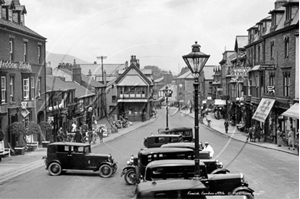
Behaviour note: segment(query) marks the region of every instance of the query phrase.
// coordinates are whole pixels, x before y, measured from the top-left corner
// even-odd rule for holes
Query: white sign
[[[262,100],[261,100],[259,105],[256,110],[252,118],[253,119],[258,120],[256,121],[264,122],[273,106],[273,105],[275,101],[275,99],[272,99],[262,98]]]
[[[21,102],[21,107],[22,109],[26,109],[27,107],[27,102]]]

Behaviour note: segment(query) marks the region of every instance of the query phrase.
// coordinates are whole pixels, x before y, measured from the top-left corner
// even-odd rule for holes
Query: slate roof
[[[101,83],[97,81],[92,78],[87,76],[88,75],[81,74],[82,81],[83,81],[94,87],[103,87],[105,86]],[[70,75],[73,75],[73,72],[67,69],[63,68],[59,68],[58,70],[61,70],[66,73]]]
[[[81,68],[82,73],[87,75],[89,71],[90,69],[91,71],[93,76],[102,75],[102,73],[101,64],[78,64]],[[107,77],[112,76],[118,75],[118,71],[121,70],[125,69],[126,64],[103,64],[103,70],[107,72],[106,73]]]
[[[46,91],[64,91],[72,89],[75,89],[75,97],[80,98],[95,95],[94,93],[83,87],[77,83],[76,82],[64,81],[59,77],[56,77],[52,75],[47,75],[46,78]]]
[[[25,26],[17,24],[13,22],[0,18],[0,27],[7,27],[7,28],[21,32],[25,34],[29,34],[29,35],[45,40],[47,39],[34,31]]]
[[[158,83],[161,82],[164,78],[164,76],[161,77],[153,81],[156,82],[154,83]]]

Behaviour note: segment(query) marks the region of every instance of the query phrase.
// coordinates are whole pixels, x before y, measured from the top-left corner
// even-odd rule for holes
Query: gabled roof
[[[240,36],[236,36],[235,45],[235,47],[234,48],[237,53],[237,49],[244,48],[248,43],[248,36],[246,35],[238,35]]]
[[[16,9],[14,10],[19,11],[21,11],[22,14],[27,14],[27,11],[24,5],[16,5]]]
[[[124,79],[124,84],[133,85],[137,85],[137,83],[141,83],[144,82],[148,85],[152,85],[152,83],[141,71],[135,64],[132,64],[122,73],[123,74],[119,76],[115,82],[118,84],[122,82]],[[131,69],[136,71],[136,74],[130,74]],[[139,77],[136,76],[138,75]],[[128,76],[127,78],[125,77]],[[136,82],[137,81],[139,82]]]

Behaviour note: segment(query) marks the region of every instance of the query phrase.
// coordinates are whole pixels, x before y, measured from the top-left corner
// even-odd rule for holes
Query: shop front
[[[295,103],[287,110],[281,114],[286,122],[286,128],[288,129],[287,132],[292,129],[291,128],[292,126],[294,133],[294,138],[296,142],[296,145],[298,145],[299,135],[299,103]],[[288,133],[284,134],[287,135],[287,134]]]
[[[119,99],[118,102],[118,115],[126,116],[127,117],[129,121],[144,121],[149,119],[150,117],[150,103],[148,99]]]

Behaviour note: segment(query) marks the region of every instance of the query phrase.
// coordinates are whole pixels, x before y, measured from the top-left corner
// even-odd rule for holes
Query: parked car
[[[171,135],[163,134],[160,134],[156,135],[152,135],[144,139],[144,145],[146,148],[150,148],[159,147],[162,145],[167,143],[182,142],[183,140],[181,135]]]
[[[180,142],[176,143],[169,143],[161,145],[162,148],[189,148],[195,150],[195,143],[193,142]],[[210,151],[202,151],[203,149],[203,147],[201,143],[199,143],[199,151],[200,159],[211,159],[209,152]]]
[[[88,170],[98,172],[101,177],[107,178],[112,176],[117,170],[117,164],[113,158],[110,154],[99,154],[91,153],[91,148],[90,144],[86,143],[66,142],[55,142],[49,144],[47,150],[47,155],[45,158],[45,162],[46,170],[48,170],[49,174],[53,176],[57,176],[64,172],[68,170]]]
[[[172,180],[154,181],[143,182],[137,185],[135,193],[135,199],[150,199],[160,198],[185,199],[193,198],[202,199],[252,199],[246,196],[240,195],[222,195],[224,196],[216,195],[218,196],[209,194],[208,189],[201,181],[193,180],[181,179],[176,180]]]
[[[194,156],[194,150],[186,148],[146,148],[139,151],[137,156],[131,157],[129,161],[127,162],[127,166],[123,168],[122,172],[121,177],[124,176],[124,178],[125,182],[129,185],[133,185],[139,183],[139,180],[143,178],[144,172],[147,165],[149,163],[155,160],[170,159],[190,159],[192,160]]]
[[[243,174],[208,174],[206,169],[206,165],[201,161],[199,165],[200,169],[200,174],[199,179],[208,189],[207,193],[211,193],[213,195],[232,195],[230,194],[253,196],[253,189],[249,188],[247,183],[244,178]],[[147,165],[144,176],[143,181],[155,181],[171,179],[193,179],[195,176],[195,160],[160,160],[158,161],[153,161]]]
[[[182,137],[183,141],[192,142],[193,140],[193,128],[187,127],[175,127],[177,128],[167,129],[169,130],[162,129],[158,129],[158,133],[161,134],[167,134],[182,135]]]

